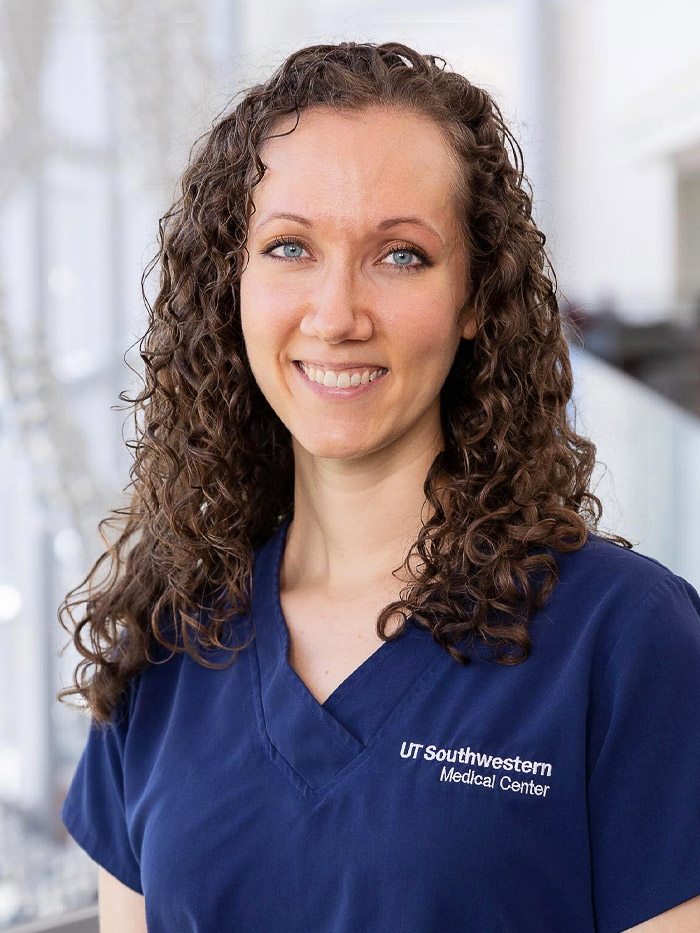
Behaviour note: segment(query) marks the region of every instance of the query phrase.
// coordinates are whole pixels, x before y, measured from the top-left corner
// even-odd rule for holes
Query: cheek
[[[277,354],[293,328],[294,315],[288,299],[280,289],[267,286],[263,278],[252,275],[248,277],[244,274],[240,284],[240,297],[241,325],[247,352],[252,366],[257,359],[269,358],[270,353]]]
[[[452,304],[447,302],[442,303],[426,301],[419,306],[405,309],[401,316],[392,320],[392,327],[396,332],[396,346],[400,348],[401,354],[415,359],[419,366],[443,371],[445,364],[449,367],[457,339],[457,333],[455,321],[456,313]]]

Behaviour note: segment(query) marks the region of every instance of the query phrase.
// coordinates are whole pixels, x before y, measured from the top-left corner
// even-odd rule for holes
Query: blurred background
[[[57,606],[103,551],[96,523],[121,504],[131,460],[123,438],[133,434],[117,394],[139,384],[127,361],[140,371],[137,342],[146,326],[140,276],[156,251],[158,219],[169,207],[190,146],[241,88],[263,79],[295,48],[320,42],[396,40],[437,56],[494,95],[524,152],[525,170],[534,190],[535,212],[557,275],[562,310],[573,316],[582,338],[570,349],[577,387],[571,413],[577,429],[598,444],[595,491],[605,505],[601,528],[619,533],[700,588],[700,201],[700,5],[679,0],[448,0],[385,2],[325,0],[149,0],[5,0],[0,3],[0,839],[0,929],[96,931],[97,866],[68,837],[59,819],[60,806],[87,736],[88,718],[54,701],[79,659],[71,650],[57,658],[68,637],[56,619]],[[145,293],[155,298],[156,273]]]

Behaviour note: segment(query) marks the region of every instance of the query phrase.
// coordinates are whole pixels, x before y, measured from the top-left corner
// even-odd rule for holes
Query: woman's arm
[[[700,895],[680,904],[673,908],[628,929],[623,933],[648,933],[687,933],[694,933],[700,929]]]
[[[100,933],[147,933],[145,906],[145,897],[128,887],[100,866],[98,882],[98,901],[99,929]]]

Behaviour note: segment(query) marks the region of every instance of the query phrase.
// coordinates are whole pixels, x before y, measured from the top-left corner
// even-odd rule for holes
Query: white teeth
[[[356,371],[351,374],[346,371],[338,373],[332,370],[324,371],[320,369],[315,369],[312,365],[300,362],[300,367],[310,380],[328,387],[346,388],[368,383],[380,375],[389,371],[384,368],[374,370]]]

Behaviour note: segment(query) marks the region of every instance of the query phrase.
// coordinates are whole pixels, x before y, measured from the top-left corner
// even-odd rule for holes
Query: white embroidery
[[[429,761],[458,763],[474,766],[468,770],[463,771],[443,766],[440,773],[440,781],[458,782],[492,788],[498,787],[503,790],[538,796],[545,796],[550,788],[550,784],[539,784],[531,780],[514,780],[508,775],[502,775],[496,784],[497,774],[484,774],[474,770],[475,767],[481,768],[511,771],[545,777],[552,777],[552,763],[522,758],[518,755],[511,757],[494,756],[471,750],[470,746],[450,749],[419,743],[403,741],[400,750],[400,757],[405,759]]]

